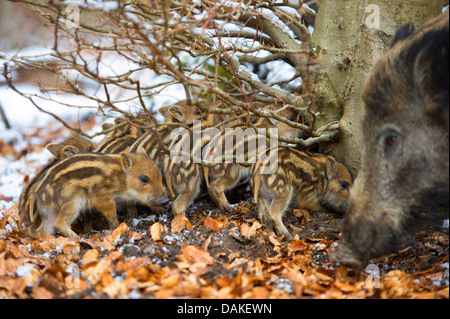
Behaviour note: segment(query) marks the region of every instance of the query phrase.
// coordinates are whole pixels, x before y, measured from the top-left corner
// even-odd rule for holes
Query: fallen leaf
[[[14,199],[11,197],[6,197],[1,194],[0,195],[0,201],[11,201]]]
[[[212,236],[212,234],[210,234],[210,235],[205,241],[202,246],[202,248],[203,250],[208,251],[209,244],[210,244]]]
[[[157,241],[161,240],[162,233],[164,229],[162,224],[158,222],[157,222],[153,224],[152,224],[149,229],[150,234],[153,241]]]
[[[246,223],[242,223],[239,228],[240,228],[241,237],[242,236],[248,238],[250,238],[251,237],[250,230],[251,229],[249,225]]]
[[[38,286],[34,286],[32,290],[32,295],[33,299],[54,299],[54,295],[46,289],[43,287]]]
[[[127,231],[128,231],[128,227],[126,223],[122,222],[116,229],[114,229],[111,235],[108,235],[104,238],[103,243],[109,248],[107,249],[112,249],[119,245],[124,238],[122,235]]]
[[[213,265],[214,261],[210,254],[206,251],[193,245],[189,245],[183,244],[181,248],[181,253],[187,257],[189,261],[194,262],[199,262],[204,263],[207,265]]]
[[[110,271],[112,260],[108,258],[103,258],[96,265],[85,270],[83,274],[83,277],[88,280],[90,284],[95,284],[100,281],[100,280],[104,274]]]
[[[171,223],[171,230],[174,232],[180,232],[185,228],[192,230],[193,228],[191,224],[187,218],[182,214],[179,214],[175,216]]]
[[[222,227],[223,227],[224,223],[210,216],[207,216],[204,221],[204,225],[206,228],[215,232],[219,232]]]
[[[304,242],[303,240],[293,240],[288,244],[287,249],[290,253],[307,249],[308,247]]]
[[[309,211],[305,209],[293,209],[292,214],[297,217],[302,219],[302,223],[304,223],[304,221],[309,222],[311,222],[311,217],[310,219]]]
[[[99,251],[95,249],[90,249],[92,250],[88,250],[83,256],[81,260],[82,265],[83,264],[88,264],[97,261],[98,255],[99,255]]]

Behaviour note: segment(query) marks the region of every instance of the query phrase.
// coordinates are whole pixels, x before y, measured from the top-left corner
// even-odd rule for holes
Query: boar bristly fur
[[[449,39],[449,16],[448,11],[408,36],[402,35],[395,37],[395,42],[389,52],[379,59],[373,68],[366,82],[363,97],[366,107],[366,113],[364,121],[364,146],[360,171],[351,190],[342,235],[342,239],[332,257],[336,260],[357,268],[363,267],[370,258],[384,255],[398,248],[407,233],[435,224],[441,224],[443,219],[449,216]],[[414,30],[409,27],[409,34]]]

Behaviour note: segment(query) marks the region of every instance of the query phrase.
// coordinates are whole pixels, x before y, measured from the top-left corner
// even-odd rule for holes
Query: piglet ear
[[[166,118],[168,114],[168,111],[170,106],[163,106],[158,109],[158,113],[162,115],[162,116]]]
[[[46,146],[47,150],[56,158],[58,157],[60,148],[61,146],[59,144],[55,143],[51,143]]]
[[[332,157],[328,157],[327,160],[327,176],[330,181],[335,175],[337,171],[337,164],[334,158]]]
[[[80,153],[80,151],[77,147],[73,146],[68,146],[64,147],[64,148],[62,152],[65,156],[70,156],[77,153]]]
[[[182,109],[178,106],[174,105],[175,106],[171,106],[168,110],[172,115],[173,116],[177,119],[181,121],[180,119],[182,118],[183,114],[183,113]]]
[[[124,171],[127,172],[131,169],[130,168],[133,164],[133,160],[131,154],[125,152],[121,152],[120,155],[121,161],[121,165]]]

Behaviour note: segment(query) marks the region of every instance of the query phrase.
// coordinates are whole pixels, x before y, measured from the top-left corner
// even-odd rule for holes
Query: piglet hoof
[[[60,234],[64,236],[65,237],[71,238],[74,239],[79,239],[79,237],[75,232],[70,229],[60,229],[62,230],[58,230]]]

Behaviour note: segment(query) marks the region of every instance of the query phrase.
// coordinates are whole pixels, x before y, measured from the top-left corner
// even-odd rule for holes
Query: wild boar
[[[428,22],[421,28],[416,31],[410,25],[402,27],[396,34],[391,49],[377,61],[367,79],[362,97],[366,106],[366,114],[363,124],[364,130],[364,145],[361,168],[351,190],[341,240],[331,258],[340,262],[360,269],[372,258],[384,255],[398,248],[408,233],[438,223],[449,216],[449,33],[449,11]]]

